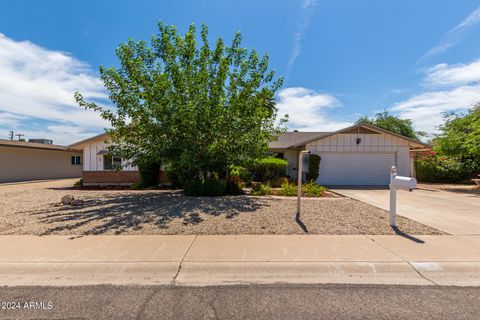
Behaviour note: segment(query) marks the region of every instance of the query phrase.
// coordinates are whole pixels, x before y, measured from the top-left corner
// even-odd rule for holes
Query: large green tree
[[[426,135],[426,133],[417,131],[413,128],[412,120],[408,119],[402,119],[396,116],[391,114],[386,110],[376,114],[371,118],[367,116],[363,116],[359,118],[356,122],[356,124],[367,124],[375,126],[401,135],[407,137],[417,140],[421,137]]]
[[[480,105],[477,105],[468,110],[466,114],[456,114],[454,113],[446,115],[444,124],[440,126],[441,133],[435,140],[435,147],[441,153],[453,156],[458,156],[462,158],[474,158],[478,162],[480,162]]]
[[[150,46],[144,41],[131,40],[119,46],[116,51],[120,64],[118,68],[100,67],[100,74],[111,100],[117,108],[113,110],[84,100],[81,93],[76,92],[75,97],[80,106],[99,111],[102,117],[112,123],[108,132],[114,144],[113,151],[135,164],[150,159],[162,161],[183,182],[195,179],[202,179],[214,175],[224,178],[230,165],[242,165],[264,155],[268,149],[268,143],[283,127],[285,120],[276,121],[277,113],[274,97],[275,93],[282,85],[282,78],[274,80],[274,72],[268,69],[268,55],[259,56],[255,50],[247,50],[241,46],[241,33],[235,34],[231,46],[226,46],[220,37],[212,47],[208,41],[208,26],[202,25],[200,32],[200,43],[197,43],[197,32],[193,23],[185,34],[181,36],[174,26],[165,25],[160,22],[158,26],[158,34],[152,36]]]

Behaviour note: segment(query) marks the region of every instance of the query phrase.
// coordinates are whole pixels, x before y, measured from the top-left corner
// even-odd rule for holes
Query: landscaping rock
[[[74,199],[70,204],[70,205],[75,206],[82,206],[84,203],[84,201],[79,199]]]
[[[70,205],[74,199],[74,196],[72,195],[66,195],[61,198],[61,203],[64,205]]]

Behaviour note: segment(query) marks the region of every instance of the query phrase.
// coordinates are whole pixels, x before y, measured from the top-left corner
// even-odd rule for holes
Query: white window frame
[[[108,155],[103,155],[103,171],[115,171],[117,167],[121,168],[122,166],[122,160],[120,156],[109,155],[107,154]],[[110,163],[111,168],[109,169],[108,169],[105,167],[107,163]],[[108,157],[110,157],[109,161],[107,161]],[[116,159],[117,161],[114,160]],[[117,162],[118,164],[115,163]]]
[[[71,158],[71,165],[82,165],[81,156],[77,155],[72,155]],[[78,163],[77,161],[78,158]]]

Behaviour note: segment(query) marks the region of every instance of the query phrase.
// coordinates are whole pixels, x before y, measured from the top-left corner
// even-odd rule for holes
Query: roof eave
[[[387,130],[370,125],[364,124],[356,124],[351,126],[350,126],[322,136],[315,138],[310,139],[306,142],[302,142],[302,144],[294,145],[294,147],[299,147],[305,145],[314,141],[323,139],[336,134],[342,133],[342,132],[350,130],[357,127],[362,127],[376,131],[380,133],[384,133],[399,137],[400,138],[421,146],[421,148],[433,148],[428,144],[406,137],[401,135]]]
[[[82,150],[84,145],[92,141],[98,140],[103,137],[105,137],[108,135],[105,133],[103,133],[98,135],[82,140],[67,146],[66,148],[70,150]]]
[[[298,146],[294,145],[287,146],[275,147],[269,147],[269,149],[273,151],[280,150],[293,150],[302,148],[306,144],[302,144]]]
[[[50,147],[44,146],[46,147],[40,146],[23,145],[11,144],[0,144],[0,147],[8,147],[17,148],[36,149],[42,150],[59,151],[71,151],[65,147],[57,147],[59,148],[54,147]]]

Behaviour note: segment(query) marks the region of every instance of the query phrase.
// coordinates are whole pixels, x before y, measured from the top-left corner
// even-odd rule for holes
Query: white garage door
[[[346,153],[344,154],[320,154],[321,158],[319,177],[317,182],[322,185],[376,185],[380,186],[389,184],[391,166],[395,165],[395,157],[394,153],[364,153],[352,154]]]

